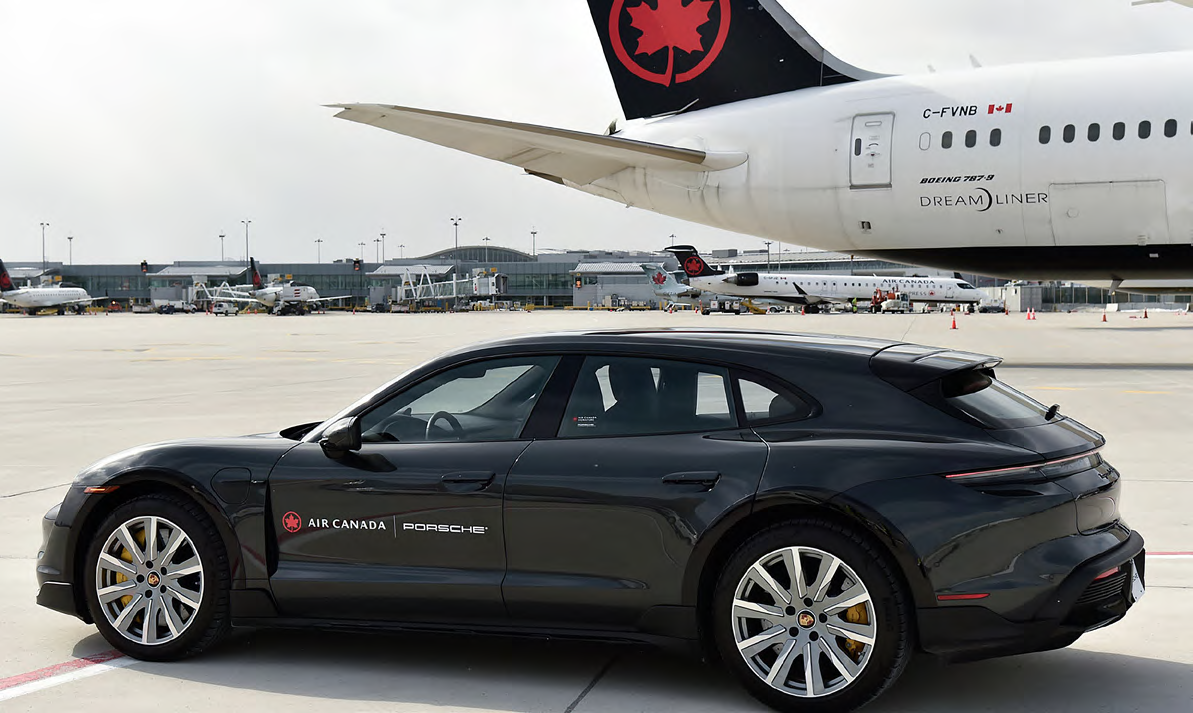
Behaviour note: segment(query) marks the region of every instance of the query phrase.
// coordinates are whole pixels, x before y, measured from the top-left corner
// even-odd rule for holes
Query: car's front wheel
[[[850,711],[870,701],[898,679],[911,655],[911,616],[907,597],[890,565],[867,539],[839,524],[817,520],[800,520],[769,528],[741,544],[724,569],[715,591],[712,630],[721,659],[754,697],[782,711]]]
[[[229,579],[227,557],[220,536],[206,514],[195,503],[161,493],[138,497],[114,509],[99,526],[88,549],[85,567],[85,586],[90,614],[103,636],[117,649],[135,658],[158,661],[178,659],[199,653],[222,637],[229,625]]]

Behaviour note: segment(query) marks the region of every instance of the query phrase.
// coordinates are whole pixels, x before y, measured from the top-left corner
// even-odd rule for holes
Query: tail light
[[[1040,482],[1096,467],[1102,463],[1100,447],[1077,455],[1031,464],[986,470],[947,474],[943,476],[947,479],[965,483],[1012,482]]]

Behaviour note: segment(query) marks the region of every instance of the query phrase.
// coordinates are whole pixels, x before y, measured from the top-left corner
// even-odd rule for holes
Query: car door
[[[513,619],[582,628],[653,627],[645,620],[666,621],[682,603],[681,586],[690,555],[701,536],[724,512],[754,497],[769,449],[748,430],[739,427],[728,371],[718,366],[644,357],[586,356],[578,373],[555,439],[535,440],[518,460],[506,484],[505,521],[508,571],[502,591]]]
[[[270,502],[278,563],[271,584],[283,615],[329,619],[408,621],[497,621],[506,617],[499,587],[505,570],[501,504],[506,475],[528,443],[520,435],[559,359],[553,356],[529,356],[486,360],[449,368],[364,408],[359,415],[360,447],[356,452],[327,451],[312,441],[296,446],[281,459],[270,475]]]

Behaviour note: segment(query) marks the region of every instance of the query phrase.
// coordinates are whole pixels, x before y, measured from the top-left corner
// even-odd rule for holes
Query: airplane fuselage
[[[575,188],[634,206],[725,229],[823,249],[958,270],[1031,279],[1117,280],[1144,277],[1183,277],[1193,273],[1193,99],[1177,89],[1193,83],[1193,51],[1021,65],[960,72],[884,78],[802,90],[710,108],[629,126],[618,137],[716,151],[746,151],[750,159],[736,168],[686,173],[630,168]]]
[[[0,293],[0,299],[23,309],[41,309],[87,303],[92,299],[84,289],[72,287],[26,287]]]
[[[855,299],[868,302],[876,291],[904,293],[913,301],[939,303],[977,303],[987,297],[983,292],[960,280],[940,277],[888,277],[837,275],[803,275],[787,273],[739,273],[735,275],[723,274],[688,278],[692,287],[709,292],[744,298],[769,299],[801,304],[815,304],[823,302],[842,302]],[[736,279],[743,284],[734,284]]]

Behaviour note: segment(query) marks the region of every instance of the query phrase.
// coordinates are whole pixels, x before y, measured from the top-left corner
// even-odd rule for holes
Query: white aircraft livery
[[[68,308],[79,312],[94,300],[83,288],[64,286],[36,286],[19,288],[13,282],[2,260],[0,260],[0,301],[16,306],[32,316],[42,309],[57,309],[59,314],[64,314]]]
[[[691,287],[699,290],[742,298],[765,299],[810,306],[834,302],[841,303],[853,300],[870,300],[878,290],[882,293],[904,293],[915,302],[976,304],[988,296],[962,279],[943,277],[890,277],[832,274],[744,272],[730,273],[714,269],[690,246],[674,246],[666,249],[678,258]]]
[[[257,268],[254,258],[250,257],[251,286],[220,286],[212,298],[217,301],[226,300],[241,302],[257,302],[268,307],[273,314],[282,315],[293,314],[302,315],[311,311],[317,303],[348,299],[348,296],[330,297],[321,297],[313,286],[294,281],[281,282],[266,286]]]
[[[536,176],[630,206],[779,241],[959,271],[1028,279],[1109,280],[1189,277],[1193,272],[1193,105],[1178,89],[1193,84],[1193,51],[1038,63],[910,76],[882,76],[849,65],[824,50],[788,12],[789,0],[589,0],[590,9],[627,122],[597,134],[381,104],[337,105],[337,116],[521,167]]]

